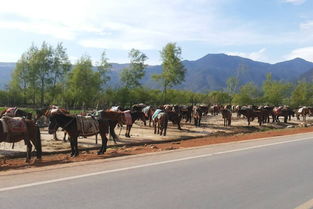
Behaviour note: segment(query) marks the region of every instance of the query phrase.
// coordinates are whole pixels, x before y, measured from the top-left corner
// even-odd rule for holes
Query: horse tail
[[[42,155],[42,148],[41,139],[41,135],[39,126],[36,125],[35,128],[36,129],[35,132],[35,140],[36,144],[35,146],[37,154],[37,158],[40,159]]]

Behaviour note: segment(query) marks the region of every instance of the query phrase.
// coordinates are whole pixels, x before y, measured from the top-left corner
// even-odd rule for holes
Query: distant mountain
[[[185,82],[180,85],[175,87],[177,89],[181,89],[190,90],[198,92],[205,92],[209,90],[217,90],[225,88],[227,79],[231,76],[238,76],[241,84],[244,84],[251,81],[258,85],[261,85],[266,77],[266,73],[271,73],[274,80],[289,81],[295,81],[299,79],[307,78],[310,74],[313,81],[313,63],[299,58],[274,64],[260,62],[237,56],[231,56],[224,54],[209,54],[195,61],[184,60],[183,63],[187,71],[186,70]],[[160,85],[151,79],[151,75],[161,73],[162,69],[160,65],[148,66],[146,69],[146,74],[142,81],[143,85],[152,88],[160,88]],[[12,71],[15,67],[15,63],[0,63],[0,87],[4,88],[11,78]],[[118,87],[120,84],[119,75],[122,69],[128,66],[128,64],[122,64],[112,63],[112,71],[110,74],[111,80],[109,85],[113,87]]]

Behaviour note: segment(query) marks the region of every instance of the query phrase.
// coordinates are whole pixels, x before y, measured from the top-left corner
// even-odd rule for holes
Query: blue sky
[[[83,55],[88,54],[96,62],[100,57],[102,51],[105,50],[110,62],[125,63],[129,61],[128,51],[133,48],[139,49],[149,57],[148,64],[160,64],[160,50],[169,42],[176,42],[182,49],[182,59],[195,60],[209,53],[225,53],[231,55],[238,55],[260,61],[274,63],[300,57],[313,62],[313,0],[170,0],[56,0],[52,1],[40,0],[0,0],[0,62],[16,61],[32,44],[39,45],[44,41],[55,46],[60,41],[67,49],[68,55],[73,62]]]

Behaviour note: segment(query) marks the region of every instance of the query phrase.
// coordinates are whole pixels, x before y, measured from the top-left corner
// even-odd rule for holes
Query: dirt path
[[[118,147],[114,145],[112,141],[108,143],[110,147],[105,155],[101,156],[96,155],[96,150],[100,145],[95,145],[95,137],[83,138],[79,139],[79,150],[94,149],[90,151],[82,151],[80,156],[74,159],[69,157],[70,146],[68,142],[58,141],[52,140],[52,135],[49,135],[46,128],[41,130],[43,151],[52,155],[44,155],[42,162],[33,162],[29,164],[25,164],[24,157],[19,159],[11,159],[20,156],[25,156],[25,146],[23,142],[16,143],[13,150],[11,144],[4,143],[0,143],[0,170],[6,170],[20,168],[24,168],[80,161],[105,158],[149,152],[153,152],[165,150],[177,149],[181,148],[242,140],[264,137],[275,136],[283,134],[289,134],[305,132],[313,130],[312,128],[290,128],[286,129],[286,127],[296,127],[313,124],[313,118],[309,118],[305,124],[301,121],[294,119],[288,122],[288,124],[280,123],[271,123],[260,126],[254,120],[249,127],[245,119],[233,116],[232,126],[226,127],[223,126],[223,121],[220,115],[218,116],[207,116],[203,118],[201,127],[196,127],[192,124],[186,123],[182,123],[182,130],[178,130],[176,126],[170,123],[167,136],[161,136],[153,134],[153,127],[145,126],[140,122],[136,122],[131,132],[131,138],[124,137],[125,128],[121,130],[117,128],[116,132],[119,136]],[[58,136],[61,140],[63,137],[63,132],[59,131]],[[134,146],[134,144],[141,144],[146,146]]]
[[[135,146],[131,146],[126,144],[121,147],[115,147],[109,148],[105,154],[100,156],[96,154],[96,150],[88,151],[82,151],[78,157],[74,158],[70,158],[68,154],[59,154],[45,155],[40,163],[33,159],[31,163],[26,164],[24,158],[12,159],[8,159],[4,158],[0,159],[0,170],[3,171],[14,169],[31,169],[31,168],[75,162],[91,160],[100,159],[139,154],[143,153],[156,152],[167,150],[181,149],[183,148],[201,146],[206,145],[239,141],[261,138],[294,134],[298,133],[313,132],[313,126],[309,127],[281,129],[270,130],[262,132],[246,133],[234,133],[230,132],[230,133],[225,132],[222,134],[218,132],[212,136],[206,136],[198,138],[188,139],[181,139],[177,138],[174,142],[169,142],[165,143],[160,140],[148,145]],[[252,132],[257,130],[255,127],[246,127],[247,130]],[[238,129],[242,132],[242,127],[235,127],[234,129]]]

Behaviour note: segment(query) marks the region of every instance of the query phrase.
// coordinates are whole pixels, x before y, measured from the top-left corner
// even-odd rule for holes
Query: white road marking
[[[211,156],[224,154],[254,149],[266,147],[283,144],[302,141],[306,140],[313,139],[312,137],[307,137],[309,138],[296,139],[287,141],[271,143],[269,144],[258,145],[249,147],[230,150],[201,155],[170,160],[152,163],[149,163],[141,165],[127,167],[116,169],[102,171],[91,173],[73,176],[61,178],[42,181],[26,184],[19,185],[15,186],[0,188],[0,192],[8,191],[13,190],[25,188],[34,186],[47,184],[65,181],[77,179],[87,177],[105,174],[123,171],[147,167],[172,163],[189,160],[200,158],[210,157]]]

